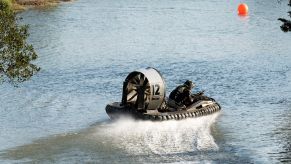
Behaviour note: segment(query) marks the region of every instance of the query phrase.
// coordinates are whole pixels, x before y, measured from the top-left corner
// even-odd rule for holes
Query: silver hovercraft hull
[[[128,116],[134,118],[134,119],[145,120],[159,121],[174,120],[180,120],[188,118],[193,118],[212,114],[221,110],[220,106],[217,102],[213,101],[198,101],[190,106],[184,110],[180,110],[164,112],[160,112],[157,110],[148,110],[145,112],[140,112],[125,106],[120,105],[121,103],[119,102],[115,102],[107,105],[106,107],[106,111],[110,118],[113,120],[119,119],[119,118]],[[171,109],[174,110],[176,109]]]

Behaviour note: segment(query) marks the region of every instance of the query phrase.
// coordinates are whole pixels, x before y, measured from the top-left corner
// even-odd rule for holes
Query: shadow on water
[[[67,162],[72,160],[82,162],[111,162],[134,163],[139,162],[143,163],[148,162],[181,162],[194,161],[198,162],[203,161],[237,161],[237,157],[231,155],[220,149],[212,135],[216,120],[220,113],[215,114],[195,119],[189,119],[181,121],[155,122],[143,121],[134,121],[130,119],[126,119],[115,122],[104,122],[98,123],[82,131],[73,133],[68,133],[52,136],[34,141],[33,143],[17,147],[1,152],[0,157],[4,160],[9,162],[13,161],[30,162]],[[215,130],[215,134],[219,133]]]

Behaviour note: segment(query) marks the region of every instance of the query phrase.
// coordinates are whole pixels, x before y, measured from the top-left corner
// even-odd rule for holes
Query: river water
[[[140,1],[126,0],[122,1],[106,0],[81,0],[62,4],[56,8],[30,10],[20,13],[23,23],[30,24],[30,34],[29,42],[34,45],[39,57],[35,63],[43,69],[29,81],[22,83],[17,88],[5,83],[0,86],[0,163],[7,163],[157,163],[266,163],[291,162],[291,35],[280,30],[280,23],[276,18],[287,16],[287,2],[257,0],[257,1],[246,0],[250,10],[249,16],[241,17],[237,15],[236,8],[240,1],[213,0],[209,1],[197,0],[144,0]],[[193,80],[198,87],[194,91],[205,90],[206,94],[216,99],[221,105],[223,110],[219,113],[204,117],[182,121],[171,121],[162,123],[133,121],[130,118],[111,123],[104,109],[107,103],[121,100],[122,82],[129,72],[149,66],[157,68],[164,76],[167,86],[167,93],[187,79]]]

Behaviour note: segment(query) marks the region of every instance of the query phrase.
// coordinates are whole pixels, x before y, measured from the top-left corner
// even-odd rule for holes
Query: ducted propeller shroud
[[[135,71],[131,72],[124,81],[123,88],[122,105],[132,106],[133,107],[138,109],[136,110],[153,110],[159,108],[164,101],[165,99],[165,83],[163,78],[159,72],[156,69],[149,67],[148,68],[142,69]]]

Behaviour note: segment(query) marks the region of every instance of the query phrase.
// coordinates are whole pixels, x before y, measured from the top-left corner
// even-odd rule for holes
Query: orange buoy
[[[243,3],[239,5],[238,8],[238,14],[241,15],[247,15],[248,13],[248,6],[244,3]]]

